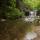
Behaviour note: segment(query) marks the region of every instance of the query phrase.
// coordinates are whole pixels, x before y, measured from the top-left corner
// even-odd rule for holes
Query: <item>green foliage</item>
[[[16,0],[10,0],[10,4],[12,5],[9,6],[14,8],[16,5]]]
[[[10,4],[8,9],[6,15],[7,18],[14,19],[23,15],[24,15],[22,11],[21,13],[20,10],[16,8],[16,0],[10,0]]]
[[[7,17],[13,19],[15,19],[16,18],[24,15],[22,11],[21,13],[20,10],[16,8],[15,8],[11,10],[7,13],[6,14]]]
[[[37,6],[40,5],[40,0],[23,0],[23,1],[27,6],[27,4],[33,9],[37,9]]]
[[[40,12],[40,3],[37,7],[37,8]]]

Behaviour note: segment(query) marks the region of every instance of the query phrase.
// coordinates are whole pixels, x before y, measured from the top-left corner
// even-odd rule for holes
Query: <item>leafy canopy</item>
[[[23,0],[23,1],[27,6],[27,4],[30,5],[31,8],[33,9],[37,9],[37,6],[40,5],[40,0]]]

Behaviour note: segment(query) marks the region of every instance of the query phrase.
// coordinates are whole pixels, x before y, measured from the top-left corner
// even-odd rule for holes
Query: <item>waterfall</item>
[[[34,11],[30,11],[29,14],[28,18],[27,15],[24,20],[24,21],[29,22],[33,22],[35,20],[36,14],[38,12]]]

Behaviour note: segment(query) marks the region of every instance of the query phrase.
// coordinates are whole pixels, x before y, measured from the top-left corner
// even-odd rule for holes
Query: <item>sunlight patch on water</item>
[[[29,32],[25,35],[24,40],[31,40],[37,37],[37,34],[34,32]]]

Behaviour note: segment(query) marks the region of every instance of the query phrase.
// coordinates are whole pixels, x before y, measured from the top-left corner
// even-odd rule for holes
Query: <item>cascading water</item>
[[[30,11],[29,14],[29,16],[24,18],[24,21],[29,22],[33,22],[35,19],[36,15],[36,11]]]
[[[33,22],[35,19],[36,15],[36,11],[30,11],[29,14],[30,12],[29,16],[24,18],[24,21],[27,22]],[[33,32],[28,32],[27,34],[26,32],[26,36],[25,34],[24,40],[32,40],[37,37],[37,33]]]

